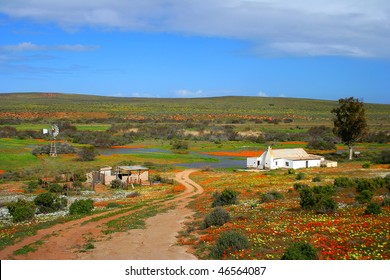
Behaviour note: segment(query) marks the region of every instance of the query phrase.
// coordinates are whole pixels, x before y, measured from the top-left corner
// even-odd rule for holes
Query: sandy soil
[[[96,222],[92,222],[82,225],[82,222],[91,218],[91,216],[81,219],[38,231],[36,235],[26,238],[22,241],[14,245],[6,247],[4,250],[0,251],[0,259],[33,259],[37,260],[84,259],[112,260],[121,259],[129,259],[152,260],[161,259],[166,260],[183,259],[197,259],[191,254],[186,252],[185,246],[176,246],[176,236],[179,231],[183,229],[183,222],[190,218],[194,213],[190,209],[186,207],[191,200],[193,195],[202,193],[204,189],[187,177],[195,170],[187,170],[176,174],[176,180],[185,186],[186,190],[174,199],[167,202],[160,202],[161,205],[167,204],[174,202],[175,208],[165,213],[159,214],[146,220],[146,229],[131,230],[123,233],[114,233],[108,238],[101,233],[101,226],[109,221],[126,215],[130,215],[138,210],[133,211],[103,219]],[[44,240],[43,244],[38,246],[36,251],[21,255],[13,256],[13,251],[40,240]],[[94,244],[95,248],[86,252],[80,252],[89,240],[97,240]]]

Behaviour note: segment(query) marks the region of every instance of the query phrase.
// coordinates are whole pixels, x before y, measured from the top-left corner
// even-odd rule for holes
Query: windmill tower
[[[50,149],[50,153],[48,154],[52,157],[56,157],[57,156],[56,141],[56,137],[57,137],[59,133],[59,129],[57,125],[53,124],[55,125],[52,125],[51,129],[43,129],[43,134],[48,134],[53,137],[52,138]]]

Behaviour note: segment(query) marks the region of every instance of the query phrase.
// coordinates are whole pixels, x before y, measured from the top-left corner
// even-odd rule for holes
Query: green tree
[[[333,132],[339,137],[340,137],[342,142],[349,147],[349,159],[352,160],[352,148],[354,143],[364,136],[367,131],[367,124],[365,114],[365,110],[363,102],[351,97],[343,99],[339,99],[339,107],[335,108],[331,111],[335,116],[333,120],[334,124]]]
[[[88,147],[83,147],[77,152],[78,158],[78,160],[83,161],[93,161],[95,158],[97,154],[97,153],[94,146],[86,146]]]

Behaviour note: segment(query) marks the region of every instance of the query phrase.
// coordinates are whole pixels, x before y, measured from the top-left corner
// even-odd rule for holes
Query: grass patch
[[[18,255],[23,255],[28,254],[28,253],[37,251],[38,247],[42,245],[43,244],[43,240],[39,240],[31,244],[25,246],[19,249],[14,251],[13,254],[13,255],[17,256]],[[48,236],[44,237],[47,238]]]
[[[162,208],[159,206],[152,206],[141,210],[131,215],[125,216],[118,219],[112,220],[106,223],[103,232],[104,234],[108,234],[116,232],[124,232],[133,229],[141,229],[145,228],[145,220],[156,215],[160,213],[164,213],[170,209],[170,207],[166,208]]]

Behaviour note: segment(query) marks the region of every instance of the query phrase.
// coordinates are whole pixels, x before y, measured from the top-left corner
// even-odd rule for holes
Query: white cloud
[[[390,35],[390,0],[318,0],[314,1],[300,0],[192,0],[115,0],[71,0],[63,1],[41,0],[13,0],[1,4],[0,11],[16,18],[26,18],[44,22],[54,22],[66,29],[73,30],[83,26],[101,27],[105,31],[113,28],[124,30],[163,32],[171,32],[196,35],[235,38],[251,41],[255,44],[257,54],[266,55],[306,55],[311,56],[334,55],[366,57],[390,57]]]
[[[193,91],[185,89],[178,89],[180,90],[176,90],[175,93],[176,96],[182,98],[191,98],[204,97],[207,95],[201,90]]]
[[[259,98],[260,97],[268,97],[268,96],[265,92],[261,91],[258,93]]]
[[[6,45],[0,46],[0,51],[15,52],[36,51],[49,51],[47,50],[61,51],[78,52],[91,51],[96,49],[99,47],[95,46],[81,45],[80,44],[74,45],[56,45],[52,46],[42,45],[37,45],[33,43],[29,42],[25,42],[15,45]]]

